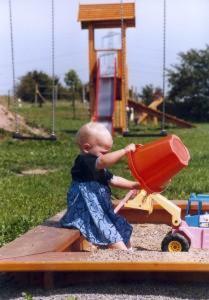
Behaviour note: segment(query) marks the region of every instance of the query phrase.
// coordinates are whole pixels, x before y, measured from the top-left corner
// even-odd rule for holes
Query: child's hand
[[[139,190],[141,188],[139,182],[138,181],[134,181],[132,186],[132,190],[133,189]]]
[[[136,149],[136,145],[132,143],[132,144],[127,145],[124,149],[126,153],[126,154],[132,151],[134,152]]]
[[[131,199],[132,199],[138,194],[139,190],[135,189],[133,189],[129,192],[133,193],[131,195]]]

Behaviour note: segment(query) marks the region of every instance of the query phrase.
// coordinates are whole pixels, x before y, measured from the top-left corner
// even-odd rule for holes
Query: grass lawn
[[[66,194],[70,181],[70,169],[78,150],[74,143],[74,139],[75,131],[83,124],[89,120],[88,108],[80,104],[77,105],[75,118],[73,120],[72,105],[66,102],[59,102],[56,111],[56,134],[58,138],[57,142],[43,141],[27,141],[13,140],[9,134],[2,132],[0,138],[0,223],[0,246],[13,239],[30,228],[39,224],[49,217],[66,207]],[[164,195],[171,199],[186,199],[191,192],[202,193],[209,192],[209,174],[208,170],[209,162],[209,124],[202,124],[193,129],[184,129],[170,128],[169,132],[174,133],[180,137],[189,149],[192,158],[189,167],[175,177],[170,185],[164,193]],[[50,105],[46,105],[42,108],[35,107],[28,105],[25,105],[18,111],[27,119],[30,124],[35,124],[50,130],[51,122],[51,114]],[[145,143],[153,139],[144,137],[122,137],[118,134],[114,139],[114,149],[118,149],[123,147],[129,143]],[[131,178],[126,159],[113,166],[112,170],[115,174],[129,178]],[[33,170],[34,169],[44,169],[50,171],[45,174],[35,175],[22,175],[22,171]],[[124,191],[114,189],[113,193],[115,197],[120,197],[124,195]],[[158,132],[159,128],[151,128],[151,132]]]

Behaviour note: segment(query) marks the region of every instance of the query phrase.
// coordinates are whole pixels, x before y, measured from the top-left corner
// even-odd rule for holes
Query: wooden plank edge
[[[26,271],[75,271],[79,272],[86,271],[95,271],[99,272],[108,271],[113,272],[118,271],[129,272],[127,271],[160,272],[209,272],[209,263],[189,262],[185,261],[177,262],[170,262],[166,261],[162,262],[158,261],[101,261],[86,261],[87,257],[89,259],[90,253],[69,253],[57,252],[55,253],[48,253],[48,259],[35,256],[36,255],[25,257],[20,258],[13,260],[4,260],[0,261],[0,271],[3,272],[9,271],[13,272]]]
[[[120,271],[129,272],[127,271],[160,272],[205,272],[209,273],[209,265],[201,263],[202,264],[198,264],[190,263],[192,264],[184,263],[170,263],[144,262],[129,262],[127,261],[118,263],[113,261],[107,262],[92,262],[70,261],[64,261],[58,262],[50,261],[36,262],[30,261],[32,262],[7,262],[5,265],[2,261],[0,264],[0,271],[2,272],[37,271],[92,271],[102,272],[105,271],[112,271],[110,272]]]

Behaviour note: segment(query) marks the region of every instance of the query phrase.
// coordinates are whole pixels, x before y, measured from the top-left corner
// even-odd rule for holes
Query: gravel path
[[[209,289],[207,283],[188,283],[180,284],[170,282],[164,283],[151,280],[142,280],[137,282],[125,283],[117,283],[109,281],[105,283],[99,284],[88,283],[69,286],[65,288],[58,288],[51,290],[46,290],[34,288],[23,287],[19,287],[9,275],[5,274],[0,274],[0,300],[14,299],[31,300],[84,300],[104,300],[113,299],[117,300],[124,299],[130,300],[139,299],[161,300],[162,299],[168,300],[173,299],[209,299]],[[160,246],[163,237],[170,229],[168,225],[139,224],[134,226],[133,237],[133,242],[134,251],[128,253],[123,251],[101,250],[92,253],[91,260],[107,260],[109,259],[120,260],[124,259],[129,260],[151,260],[174,261],[182,260],[191,261],[209,261],[209,251],[197,250],[192,250],[187,253],[161,253]]]
[[[104,300],[111,299],[118,300],[123,299],[128,300],[141,299],[158,300],[165,299],[163,300],[188,299],[209,299],[209,293],[208,284],[199,283],[195,284],[177,284],[169,283],[165,284],[152,281],[145,281],[143,282],[118,284],[114,283],[99,284],[95,285],[91,284],[84,284],[76,286],[70,286],[66,288],[49,290],[21,288],[16,287],[11,284],[3,287],[0,284],[0,299],[5,300],[9,299],[40,300],[85,300]]]

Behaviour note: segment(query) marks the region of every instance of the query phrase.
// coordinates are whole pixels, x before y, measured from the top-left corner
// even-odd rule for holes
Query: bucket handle
[[[135,144],[137,150],[137,148],[141,148],[145,145],[141,144]],[[125,154],[128,156],[129,156],[129,153]],[[135,152],[136,150],[135,151],[131,151],[131,152]]]
[[[137,150],[137,148],[141,148],[145,145],[141,144],[135,144]],[[129,155],[129,151],[126,155],[128,156]],[[131,151],[131,152],[135,152],[136,150],[135,151]]]
[[[140,148],[144,146],[143,144],[136,144],[136,148]]]

